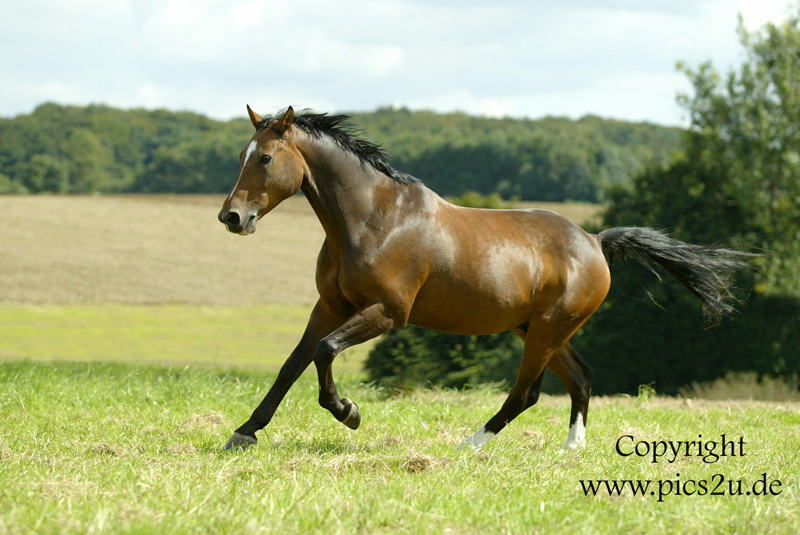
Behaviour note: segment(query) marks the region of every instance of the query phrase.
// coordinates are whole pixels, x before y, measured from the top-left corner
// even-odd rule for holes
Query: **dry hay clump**
[[[182,423],[182,428],[189,431],[200,430],[210,430],[226,423],[224,416],[218,413],[212,412],[210,413],[205,413],[192,416]]]

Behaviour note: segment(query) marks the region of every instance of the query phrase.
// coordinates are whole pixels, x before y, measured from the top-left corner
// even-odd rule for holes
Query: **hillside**
[[[417,176],[441,195],[460,195],[468,189],[485,194],[497,192],[507,199],[559,202],[567,200],[596,202],[604,199],[607,185],[625,183],[646,166],[664,164],[680,143],[681,129],[587,117],[577,120],[549,117],[540,120],[496,119],[389,108],[353,115],[353,128],[364,130],[364,137],[382,144],[394,158],[394,167]],[[30,114],[0,119],[0,193],[54,192],[59,193],[124,192],[197,193],[222,193],[229,188],[238,168],[238,154],[252,133],[252,127],[246,118],[222,122],[189,112],[122,110],[104,106],[72,107],[49,103],[41,105]]]

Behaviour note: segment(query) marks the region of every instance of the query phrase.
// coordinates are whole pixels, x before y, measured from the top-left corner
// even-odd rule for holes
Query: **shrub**
[[[394,388],[404,388],[435,385],[452,388],[461,388],[482,383],[497,382],[513,382],[521,359],[523,343],[513,332],[482,336],[470,336],[441,333],[415,326],[408,326],[385,335],[369,353],[365,366],[370,379],[382,385]]]
[[[470,191],[468,190],[463,193],[461,197],[448,197],[447,200],[452,203],[461,206],[475,208],[483,208],[498,209],[509,208],[498,193],[492,193],[487,195],[483,195],[474,191]]]

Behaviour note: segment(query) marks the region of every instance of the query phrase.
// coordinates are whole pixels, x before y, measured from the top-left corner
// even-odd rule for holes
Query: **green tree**
[[[13,180],[8,176],[0,172],[0,194],[21,194],[28,193],[28,190],[21,184]]]
[[[72,131],[66,138],[63,145],[63,150],[69,157],[71,183],[68,191],[75,193],[86,193],[101,190],[107,190],[112,177],[113,157],[111,152],[90,129],[79,128]]]
[[[222,192],[230,188],[239,168],[238,154],[241,149],[241,142],[224,132],[219,132],[173,146],[162,146],[156,150],[151,161],[136,181],[134,185],[137,190],[147,192],[207,193]]]
[[[30,192],[41,192],[64,193],[69,190],[69,173],[65,162],[49,154],[34,154],[24,167],[23,184]]]
[[[800,132],[797,127],[800,116],[800,70],[797,63],[800,52],[800,34],[797,15],[782,25],[768,24],[761,33],[749,34],[741,25],[739,30],[748,58],[738,72],[731,72],[725,81],[706,63],[695,71],[683,66],[693,84],[695,92],[694,98],[682,97],[683,102],[691,114],[693,135],[689,141],[705,151],[707,157],[719,158],[732,174],[728,181],[733,193],[742,204],[751,208],[751,215],[769,240],[784,243],[794,239],[800,225]]]
[[[759,32],[747,33],[740,24],[740,37],[747,54],[743,65],[723,77],[707,63],[694,70],[682,64],[681,68],[693,83],[693,95],[679,98],[690,114],[692,124],[684,136],[684,154],[675,157],[667,168],[653,167],[637,176],[630,187],[620,186],[611,189],[611,204],[605,215],[605,226],[644,225],[668,228],[677,238],[698,243],[722,243],[742,247],[753,247],[766,252],[757,274],[743,273],[737,282],[743,302],[738,306],[740,314],[725,321],[721,327],[703,331],[698,304],[683,288],[659,284],[638,267],[615,266],[611,295],[575,342],[596,370],[595,392],[635,391],[639,384],[655,381],[657,390],[672,393],[689,381],[710,381],[730,371],[749,371],[791,378],[800,374],[800,274],[800,156],[800,134],[796,127],[800,118],[800,22],[796,14],[783,25],[768,24]],[[645,300],[639,280],[651,290],[662,309]]]

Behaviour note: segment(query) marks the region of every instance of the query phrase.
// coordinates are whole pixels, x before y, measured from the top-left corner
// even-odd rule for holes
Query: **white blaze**
[[[257,146],[257,140],[252,140],[248,146],[246,150],[245,157],[235,184],[231,191],[227,200],[228,202],[232,197],[233,193],[236,191],[244,169],[246,166],[250,158],[255,151]]]

